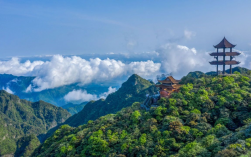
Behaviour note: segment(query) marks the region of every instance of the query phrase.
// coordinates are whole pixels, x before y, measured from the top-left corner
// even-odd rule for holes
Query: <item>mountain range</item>
[[[64,109],[42,101],[34,102],[20,99],[16,96],[0,90],[0,117],[1,115],[0,127],[0,155],[25,156],[30,156],[33,152],[33,156],[100,156],[103,154],[115,156],[138,156],[142,155],[159,156],[214,156],[228,154],[235,154],[240,155],[249,153],[249,148],[248,144],[249,140],[248,130],[251,123],[249,116],[250,108],[249,110],[250,85],[250,70],[238,67],[233,69],[236,75],[224,77],[216,77],[212,73],[190,72],[187,76],[182,78],[181,83],[184,84],[180,93],[173,94],[171,99],[161,99],[159,102],[160,106],[156,108],[152,108],[148,113],[139,107],[140,103],[134,103],[144,101],[146,94],[153,94],[158,91],[153,82],[146,80],[135,74],[130,77],[117,91],[107,96],[107,98],[80,104],[69,104],[62,106],[72,112],[73,117]],[[245,133],[240,135],[242,141],[230,141],[221,147],[219,143],[223,143],[225,138],[239,138],[239,132]],[[3,84],[13,80],[13,76],[8,75],[7,79],[0,82]],[[209,140],[213,140],[217,142],[205,145],[202,141]],[[23,79],[28,82],[34,78],[24,77]],[[174,125],[174,128],[168,126]],[[147,145],[145,141],[150,142]]]
[[[92,84],[83,86],[79,85],[78,83],[67,85],[62,86],[51,89],[47,89],[42,91],[34,92],[35,91],[31,92],[26,91],[29,86],[33,84],[32,80],[36,77],[20,76],[16,76],[8,74],[0,74],[0,89],[3,89],[9,92],[18,96],[22,99],[25,99],[33,102],[41,100],[52,104],[56,106],[63,106],[68,104],[69,102],[64,101],[64,96],[70,92],[74,90],[84,90],[88,92],[86,93],[99,95],[102,93],[107,92],[109,86],[107,85]]]
[[[137,92],[133,95],[127,97],[126,91],[132,90],[137,91],[135,87],[146,87],[141,89],[141,95],[148,93],[143,91],[152,87],[146,82],[149,86],[141,86],[139,83],[140,78],[136,75],[131,76],[126,83],[122,85],[121,89],[107,97],[107,99],[88,103],[83,110],[71,117],[37,148],[32,155],[37,157],[50,156],[112,156],[116,157],[137,156],[144,156],[197,157],[251,157],[251,75],[248,73],[235,72],[235,75],[227,76],[218,76],[206,75],[200,72],[192,72],[181,79],[182,85],[179,93],[172,93],[171,98],[160,98],[158,107],[152,107],[149,112],[139,106],[143,99],[137,97]],[[132,101],[129,101],[132,105],[124,105],[128,100],[136,96]],[[115,99],[117,96],[117,101],[108,99],[109,97]],[[118,97],[122,95],[126,96],[126,98]],[[86,108],[88,104],[91,108]],[[119,109],[122,105],[124,109]],[[138,98],[139,102],[135,102]]]

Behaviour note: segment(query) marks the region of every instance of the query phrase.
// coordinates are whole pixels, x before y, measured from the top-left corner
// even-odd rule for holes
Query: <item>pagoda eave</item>
[[[225,46],[220,46],[216,45],[216,46],[213,47],[216,48],[233,48],[237,45]]]
[[[179,80],[172,81],[168,80],[158,80],[158,82],[163,83],[179,83],[181,81]]]
[[[226,53],[222,52],[218,53],[216,52],[212,52],[214,53],[210,53],[210,56],[225,56],[223,55],[228,56],[237,56],[241,54],[242,53],[236,52],[224,52]]]
[[[210,65],[236,65],[240,63],[241,62],[235,61],[224,61],[226,62],[222,61],[218,61],[218,62],[216,61],[212,61],[208,63],[212,64]],[[224,63],[225,63],[226,64],[224,64]]]

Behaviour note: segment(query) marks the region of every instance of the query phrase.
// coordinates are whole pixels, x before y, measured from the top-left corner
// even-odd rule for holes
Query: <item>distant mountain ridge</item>
[[[0,150],[0,155],[9,154],[14,154],[17,148],[19,148],[19,153],[24,153],[25,150],[21,149],[24,142],[28,140],[35,141],[36,145],[40,141],[35,137],[41,134],[44,134],[50,129],[65,121],[66,119],[70,117],[70,113],[64,109],[42,101],[35,102],[33,103],[26,100],[19,99],[19,97],[8,93],[4,90],[0,90]],[[21,142],[19,139],[27,136],[31,137],[22,139]],[[18,144],[16,142],[19,140],[19,147],[17,146]],[[35,136],[30,136],[30,135],[37,135]]]
[[[80,104],[75,104],[69,103],[61,107],[67,110],[71,115],[73,115],[81,111],[88,102],[84,102]]]
[[[79,84],[77,83],[62,86],[51,89],[47,89],[39,92],[25,92],[27,88],[31,83],[32,85],[32,80],[36,77],[22,76],[16,76],[8,74],[0,74],[0,89],[10,90],[15,93],[14,94],[18,96],[22,99],[26,99],[26,100],[34,102],[37,101],[42,100],[46,102],[50,103],[56,106],[62,106],[67,104],[68,102],[65,101],[64,98],[65,95],[74,90],[85,90],[89,93],[98,95],[102,93],[107,92],[109,86],[97,85],[93,84],[84,86],[79,86]]]

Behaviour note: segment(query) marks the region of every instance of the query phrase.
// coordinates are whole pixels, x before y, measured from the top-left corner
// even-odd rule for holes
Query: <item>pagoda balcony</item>
[[[225,65],[236,65],[240,63],[239,61],[231,60],[233,61],[227,60],[225,61]],[[214,61],[208,62],[212,65],[218,65],[216,64],[220,65],[224,65],[224,61],[220,60],[217,62],[218,61]]]
[[[241,54],[242,53],[236,52],[224,52],[226,53],[222,52],[220,52],[216,53],[218,52],[216,52],[210,53],[210,56],[224,56],[225,53],[225,56],[237,56]]]

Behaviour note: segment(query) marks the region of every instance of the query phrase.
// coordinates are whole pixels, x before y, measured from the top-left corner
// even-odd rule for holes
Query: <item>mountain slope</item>
[[[130,77],[129,77],[127,81],[122,84],[121,88],[120,88],[115,92],[109,95],[108,96],[105,100],[101,99],[96,101],[92,101],[86,104],[84,108],[78,113],[72,116],[68,119],[66,121],[64,124],[67,124],[71,126],[78,126],[86,123],[90,120],[94,120],[98,118],[107,114],[115,113],[123,108],[130,106],[133,102],[138,101],[144,101],[146,97],[146,94],[152,94],[157,92],[157,89],[152,82],[146,80],[135,74]],[[42,141],[51,136],[59,127],[60,126],[58,126],[54,128],[50,130],[49,130],[46,136],[44,136]]]
[[[65,123],[65,124],[69,124],[71,126],[78,126],[82,124],[86,123],[90,120],[94,120],[98,118],[107,114],[114,113],[115,113],[125,107],[126,107],[130,106],[133,102],[138,101],[142,101],[146,98],[146,94],[151,94],[157,91],[156,87],[152,83],[147,80],[146,80],[135,74],[134,74],[124,83],[122,84],[121,88],[117,91],[109,95],[105,100],[101,99],[97,101],[92,101],[85,105],[84,109],[77,114],[69,118]]]
[[[69,103],[61,107],[67,110],[71,115],[73,115],[81,111],[87,103],[85,102],[84,102],[80,104],[75,104]]]
[[[20,99],[16,96],[8,93],[3,90],[0,90],[0,149],[0,155],[7,154],[13,154],[16,149],[16,143],[19,138],[33,134],[37,135],[46,133],[46,131],[52,128],[65,121],[71,115],[67,111],[63,109],[42,101],[32,103],[28,101]]]
[[[87,123],[76,128],[65,125],[61,126],[57,131],[40,146],[35,151],[32,156],[40,157],[47,156],[115,156],[119,157],[132,156],[150,156],[193,157],[197,156],[204,157],[238,157],[236,156],[246,157],[251,155],[251,96],[250,75],[235,75],[226,77],[220,76],[215,77],[209,76],[194,79],[192,83],[183,85],[179,93],[173,93],[171,98],[160,98],[158,107],[153,108],[148,112],[140,108],[140,103],[135,103],[130,107],[125,108],[115,114],[109,114]]]

